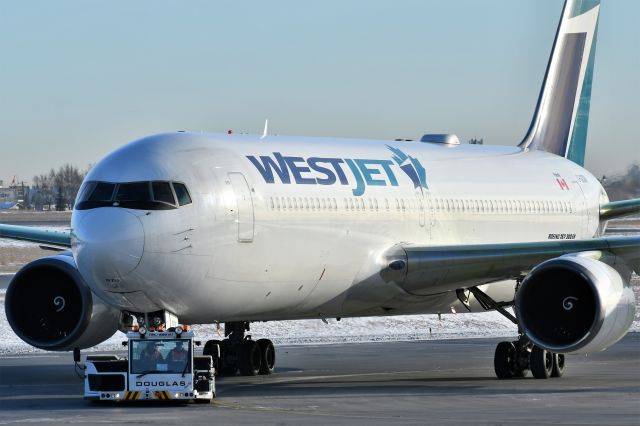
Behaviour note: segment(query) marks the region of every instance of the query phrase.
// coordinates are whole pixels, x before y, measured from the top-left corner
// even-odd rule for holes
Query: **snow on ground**
[[[350,343],[380,341],[419,340],[490,337],[516,337],[517,327],[496,312],[468,314],[445,314],[439,319],[437,315],[425,315],[354,318],[345,318],[340,321],[329,319],[327,324],[320,320],[285,321],[261,323],[252,323],[250,334],[255,338],[268,337],[277,345],[323,344],[334,343]],[[13,353],[43,352],[26,344],[15,335],[6,321],[4,303],[5,290],[0,290],[0,354]],[[217,333],[215,325],[195,325],[193,328],[199,340],[220,339],[224,337],[222,327]],[[121,342],[125,339],[123,333],[117,332],[114,336],[91,350],[106,351],[122,349]],[[640,307],[637,307],[636,317],[630,331],[640,332]],[[637,304],[640,300],[640,279],[636,275],[633,280]]]
[[[517,335],[517,329],[513,324],[495,312],[479,314],[451,314],[443,315],[441,320],[435,315],[353,318],[343,318],[340,322],[330,318],[327,324],[320,320],[282,321],[278,322],[252,323],[250,334],[255,338],[268,337],[277,345],[319,344],[357,342],[412,340],[513,336]],[[6,320],[4,309],[0,310],[0,354],[13,353],[43,352],[26,344],[15,335]],[[200,340],[223,339],[223,327],[218,332],[215,325],[194,325],[193,329]],[[90,350],[121,350],[121,342],[125,339],[124,334],[117,332],[112,338]],[[0,303],[4,306],[5,290],[0,290]]]

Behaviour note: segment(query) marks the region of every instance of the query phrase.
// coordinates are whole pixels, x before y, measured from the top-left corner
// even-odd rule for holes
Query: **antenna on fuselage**
[[[268,126],[268,119],[266,119],[265,122],[263,133],[260,139],[262,139],[266,137],[267,136]]]

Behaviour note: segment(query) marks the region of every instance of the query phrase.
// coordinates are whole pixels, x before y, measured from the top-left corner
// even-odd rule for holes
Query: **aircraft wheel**
[[[553,366],[551,374],[551,377],[562,377],[564,371],[565,365],[565,355],[563,354],[553,354]]]
[[[538,379],[546,379],[550,377],[553,370],[554,361],[553,363],[554,354],[551,352],[536,346],[534,346],[531,352],[530,359],[530,368],[534,377]]]
[[[494,356],[494,369],[496,374],[499,379],[509,379],[523,374],[523,371],[516,366],[517,356],[517,352],[513,343],[506,341],[499,343],[496,348]]]
[[[229,376],[235,374],[238,368],[238,358],[237,347],[228,339],[223,339],[221,347],[221,358],[219,363],[220,369],[220,374]]]
[[[274,369],[275,363],[275,349],[273,343],[268,339],[259,339],[257,342],[261,356],[261,364],[259,374],[263,375],[267,375],[272,373]]]
[[[256,341],[247,339],[240,344],[238,354],[238,367],[242,376],[255,376],[260,372],[262,357],[260,348]]]
[[[222,344],[220,340],[210,340],[205,343],[203,351],[203,355],[208,355],[212,356],[213,362],[213,366],[215,369],[215,373],[218,374],[221,366]]]

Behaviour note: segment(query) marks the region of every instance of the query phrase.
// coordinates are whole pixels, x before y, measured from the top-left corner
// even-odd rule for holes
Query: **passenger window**
[[[167,182],[152,182],[153,197],[155,201],[167,203],[175,206],[175,201],[174,197],[173,192],[169,183]],[[272,201],[272,209],[273,207],[273,199]]]
[[[179,206],[183,206],[192,203],[192,200],[187,189],[185,185],[181,183],[175,183],[174,181],[173,185],[178,201]]]
[[[119,185],[116,197],[116,201],[146,201],[150,200],[149,186],[148,182],[140,182],[138,183],[127,183]]]

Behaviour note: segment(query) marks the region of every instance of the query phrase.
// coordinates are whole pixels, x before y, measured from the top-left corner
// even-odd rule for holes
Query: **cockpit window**
[[[151,199],[149,189],[149,182],[137,182],[135,183],[127,183],[119,184],[117,194],[115,200],[118,201],[150,201]]]
[[[173,192],[169,183],[167,182],[153,182],[152,184],[153,196],[153,200],[166,203],[173,205],[177,204],[176,203],[174,197]]]
[[[143,210],[162,210],[177,209],[176,197],[180,206],[193,203],[185,185],[181,183],[173,183],[164,181],[144,182],[129,182],[117,183],[92,181],[84,183],[80,191],[75,208],[79,210],[84,210],[102,207],[116,207]]]
[[[111,183],[96,182],[94,187],[87,199],[87,201],[110,201],[112,198],[114,190],[116,185]]]
[[[190,204],[192,201],[190,196],[185,185],[181,183],[173,183],[174,188],[176,195],[177,196],[179,205],[182,206],[188,204]]]

